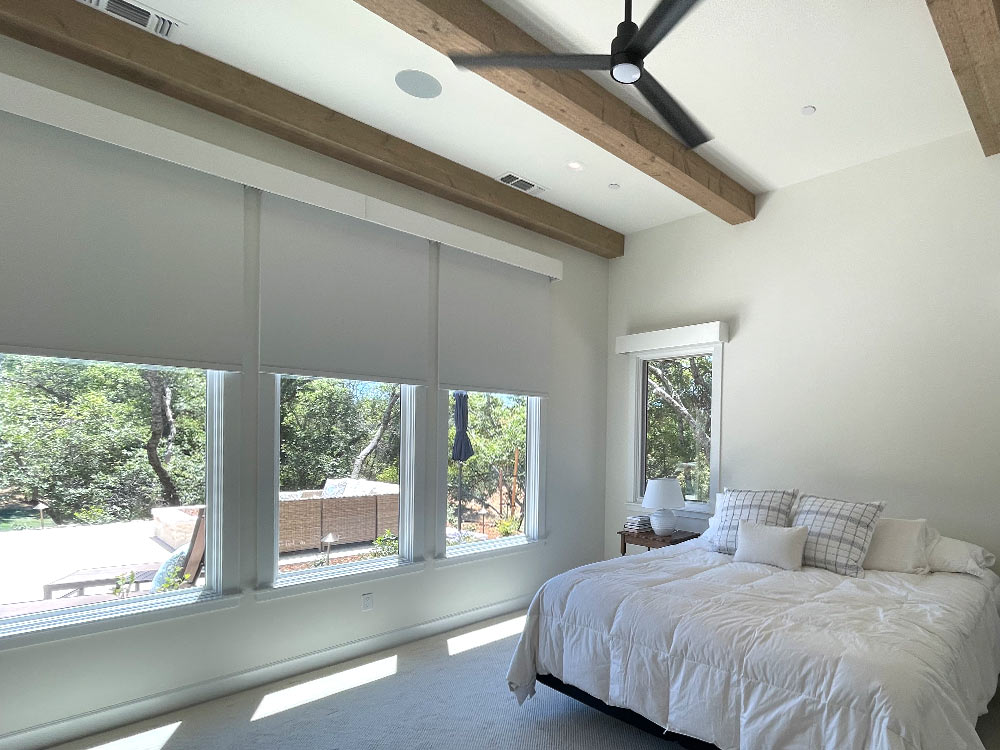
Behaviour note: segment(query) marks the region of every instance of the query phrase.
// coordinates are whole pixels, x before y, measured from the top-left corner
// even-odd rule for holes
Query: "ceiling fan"
[[[592,54],[556,54],[504,53],[485,55],[450,55],[450,59],[458,66],[468,68],[483,67],[541,69],[609,70],[613,79],[621,84],[634,85],[647,101],[666,121],[688,147],[693,148],[711,139],[684,109],[644,67],[644,60],[699,0],[661,0],[640,27],[631,20],[632,0],[625,0],[625,20],[618,25],[616,35],[612,42],[610,55]]]

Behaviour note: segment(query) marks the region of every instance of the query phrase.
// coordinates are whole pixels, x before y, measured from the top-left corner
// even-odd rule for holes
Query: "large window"
[[[30,615],[64,608],[150,596],[202,586],[212,580],[213,552],[209,532],[212,513],[209,461],[214,449],[208,415],[210,403],[221,397],[215,373],[191,369],[163,368],[4,354],[0,361],[0,617]]]
[[[401,452],[403,447],[402,416],[406,385],[323,378],[280,376],[280,488],[278,502],[278,575],[387,558],[398,558],[401,529]]]
[[[642,437],[640,490],[644,493],[647,479],[670,477],[679,479],[687,501],[706,502],[711,498],[713,365],[713,356],[709,353],[642,361]]]
[[[447,446],[446,543],[452,551],[467,545],[508,538],[525,538],[533,521],[534,505],[533,474],[536,457],[529,452],[529,436],[536,427],[529,415],[529,403],[539,400],[524,396],[476,392],[450,391],[449,396],[449,425]],[[459,430],[464,421],[466,442],[462,440]]]

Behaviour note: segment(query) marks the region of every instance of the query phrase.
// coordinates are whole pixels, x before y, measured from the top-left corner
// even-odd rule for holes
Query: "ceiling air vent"
[[[153,9],[125,0],[77,0],[87,5],[93,7],[143,29],[160,37],[174,41],[173,34],[180,25],[177,21],[166,16]]]
[[[531,194],[536,194],[544,191],[545,188],[531,181],[510,172],[508,172],[498,178],[500,182],[523,192]]]

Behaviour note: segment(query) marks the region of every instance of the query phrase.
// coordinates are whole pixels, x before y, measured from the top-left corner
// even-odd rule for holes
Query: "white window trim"
[[[435,564],[448,560],[481,556],[524,549],[546,538],[545,518],[545,470],[546,398],[536,395],[511,393],[500,390],[488,390],[442,386],[438,400],[438,435],[446,438],[438,440],[438,490]],[[525,395],[527,399],[526,440],[526,469],[524,533],[508,539],[500,539],[449,546],[446,539],[447,513],[447,476],[450,448],[447,444],[450,414],[450,392],[455,390],[510,395]]]
[[[719,485],[721,465],[721,421],[722,411],[723,341],[647,350],[632,353],[633,367],[632,455],[633,459],[632,486],[626,504],[642,506],[643,458],[645,417],[644,388],[644,371],[646,361],[708,354],[712,356],[712,394],[709,503],[687,502],[684,510],[676,512],[679,517],[709,517],[714,509],[714,501]]]
[[[226,498],[233,503],[237,496],[238,470],[226,471],[226,460],[234,461],[239,449],[238,430],[233,430],[227,444],[225,425],[233,419],[239,407],[239,374],[210,370],[206,374],[206,515],[205,586],[194,589],[185,589],[153,596],[148,594],[111,601],[75,606],[70,602],[66,609],[24,614],[0,619],[0,650],[47,642],[204,612],[235,605],[234,597],[222,596],[224,591],[238,590],[238,583],[230,580],[237,576],[238,547],[233,537],[236,527],[231,513],[225,513]]]
[[[420,386],[400,384],[401,439],[400,444],[400,476],[399,555],[381,560],[363,560],[311,570],[279,574],[279,525],[278,510],[280,483],[280,375],[261,372],[259,442],[258,557],[257,598],[267,599],[281,592],[303,593],[410,571],[420,567],[412,564],[419,559],[415,552],[415,517],[418,450],[416,436],[422,403],[419,397]]]

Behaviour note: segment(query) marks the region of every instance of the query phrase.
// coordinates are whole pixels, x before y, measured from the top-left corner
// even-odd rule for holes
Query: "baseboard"
[[[532,599],[530,594],[428,620],[418,624],[339,644],[307,654],[151,695],[0,736],[0,750],[38,750],[214,699],[383,650],[526,608]]]

